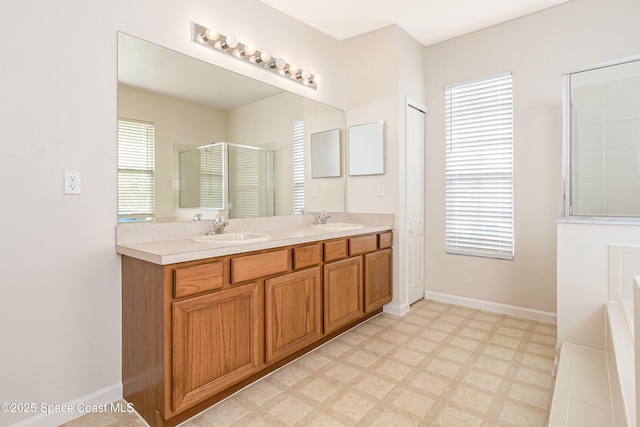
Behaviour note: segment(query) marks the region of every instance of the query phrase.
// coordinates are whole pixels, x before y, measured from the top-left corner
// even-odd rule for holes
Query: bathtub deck
[[[561,347],[559,363],[549,421],[549,427],[605,427],[614,426],[613,410],[611,404],[606,355],[602,352],[565,343]]]

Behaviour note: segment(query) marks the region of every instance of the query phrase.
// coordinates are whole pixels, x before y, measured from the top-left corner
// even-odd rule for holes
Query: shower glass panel
[[[568,186],[565,190],[565,216],[581,217],[640,218],[640,60],[635,60],[597,67],[565,75],[565,98],[570,100],[569,106],[565,104],[565,114],[570,117],[565,123],[565,138],[569,140],[568,151],[565,146],[565,186],[568,179]]]
[[[179,152],[179,208],[215,209],[229,218],[240,218],[270,216],[275,215],[274,204],[274,152],[256,147],[220,142],[195,149]]]

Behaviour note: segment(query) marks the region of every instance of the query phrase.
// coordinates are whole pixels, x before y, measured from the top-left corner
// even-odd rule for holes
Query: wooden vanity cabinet
[[[368,254],[364,256],[364,264],[365,268],[364,277],[364,309],[367,314],[380,308],[385,304],[391,301],[392,297],[392,279],[391,275],[392,263],[392,254],[391,249],[385,249]]]
[[[266,280],[265,285],[265,329],[266,363],[270,364],[300,350],[323,337],[322,318],[322,285],[319,267],[314,267]]]
[[[173,410],[178,412],[220,392],[231,385],[257,372],[260,368],[260,336],[258,332],[261,324],[259,319],[260,309],[259,285],[255,282],[219,292],[215,292],[172,303],[172,386]]]
[[[123,314],[123,396],[151,426],[175,426],[250,383],[381,311],[382,305],[391,300],[391,231],[270,249],[168,265],[159,265],[126,256],[122,256]]]
[[[363,286],[363,264],[362,257],[354,257],[324,265],[324,324],[326,333],[334,331],[350,323],[364,315]]]

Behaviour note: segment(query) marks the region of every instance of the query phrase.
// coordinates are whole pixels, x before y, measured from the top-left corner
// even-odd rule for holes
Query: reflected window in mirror
[[[155,210],[154,203],[154,123],[118,118],[118,222],[143,221],[149,221],[153,220]]]
[[[294,214],[302,214],[304,210],[304,198],[305,194],[304,189],[305,184],[304,175],[304,120],[299,120],[293,122],[293,142],[294,194]]]

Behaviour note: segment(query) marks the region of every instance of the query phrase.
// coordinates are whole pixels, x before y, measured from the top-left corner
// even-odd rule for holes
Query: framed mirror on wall
[[[190,221],[196,213],[203,213],[208,220],[216,215],[245,217],[250,216],[290,215],[294,214],[294,193],[298,209],[344,211],[344,180],[330,179],[331,183],[319,182],[312,185],[310,158],[311,152],[311,134],[330,129],[345,128],[345,112],[339,109],[225,69],[201,60],[124,33],[118,33],[118,119],[148,124],[153,130],[153,140],[145,136],[147,158],[143,170],[119,167],[119,175],[142,175],[149,183],[142,187],[140,178],[128,183],[135,189],[144,190],[144,204],[129,199],[131,206],[118,202],[118,222],[137,221],[153,221],[157,222]],[[271,153],[268,160],[273,172],[266,184],[267,191],[247,189],[238,178],[233,184],[233,177],[221,176],[216,168],[202,172],[204,156],[194,154],[191,163],[185,161],[181,171],[179,153],[222,142],[228,143],[229,155],[241,161],[256,153]],[[294,177],[294,143],[299,143],[306,168],[296,168]],[[191,181],[197,188],[186,188],[180,177]],[[244,151],[235,148],[240,146],[252,148]],[[226,185],[226,191],[215,190]],[[189,172],[189,163],[196,169]],[[241,205],[252,209],[239,209]]]
[[[348,172],[350,176],[384,174],[384,122],[374,122],[365,124],[350,126],[348,129]]]

